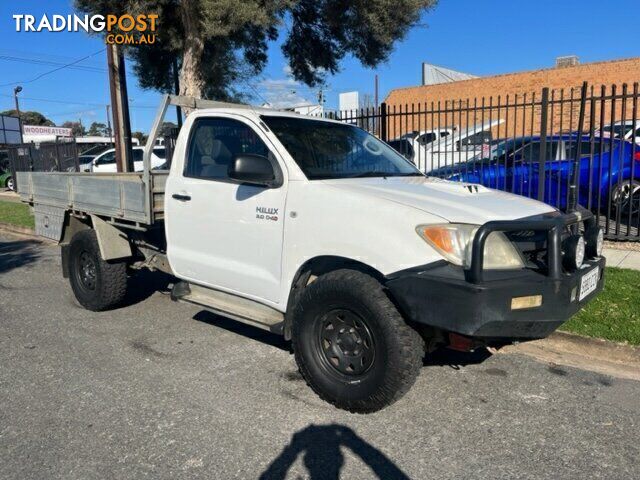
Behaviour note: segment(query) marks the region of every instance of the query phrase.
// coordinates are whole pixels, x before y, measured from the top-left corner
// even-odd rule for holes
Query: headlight
[[[583,264],[585,253],[585,242],[583,237],[579,235],[573,235],[563,240],[563,264],[567,270],[572,271],[579,269]]]
[[[416,228],[417,233],[429,244],[433,247],[451,263],[467,268],[471,265],[472,242],[480,226],[469,224],[441,224],[437,225],[421,225]],[[484,269],[512,269],[523,268],[524,264],[520,255],[514,246],[502,232],[492,232],[487,238],[484,251]]]
[[[604,239],[603,229],[599,227],[593,227],[588,229],[585,233],[586,251],[587,256],[591,258],[600,257],[602,254]]]

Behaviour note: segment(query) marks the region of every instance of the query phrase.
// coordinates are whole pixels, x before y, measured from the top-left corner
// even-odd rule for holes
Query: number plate
[[[577,300],[581,301],[592,292],[596,289],[598,283],[599,277],[599,268],[595,268],[595,269],[589,272],[582,277],[581,280],[579,299]]]

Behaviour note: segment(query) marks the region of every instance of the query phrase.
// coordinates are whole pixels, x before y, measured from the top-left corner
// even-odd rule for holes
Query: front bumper
[[[581,223],[585,230],[597,228],[592,213],[580,208],[577,212],[561,215],[557,212],[513,221],[492,221],[481,226],[473,239],[471,262],[468,271],[443,261],[398,272],[389,276],[386,285],[406,317],[415,322],[458,334],[486,339],[532,339],[546,337],[567,320],[604,287],[604,257],[588,259],[578,271],[568,272],[563,271],[562,237],[570,232],[577,233]],[[494,231],[507,232],[546,232],[546,265],[544,269],[498,270],[483,269],[485,244],[489,235]],[[584,275],[596,268],[600,271],[595,290],[580,299],[581,280]],[[542,305],[524,309],[512,309],[513,298],[542,295]]]
[[[436,265],[402,271],[390,276],[386,283],[387,287],[405,315],[412,321],[467,336],[494,340],[501,339],[536,339],[548,336],[593,298],[604,287],[604,276],[605,258],[601,257],[586,262],[580,270],[570,274],[561,274],[561,278],[553,278],[531,270],[505,271],[484,271],[484,282],[477,284],[469,282],[463,269],[441,261]],[[596,267],[600,272],[596,289],[579,302],[581,277]],[[542,294],[542,306],[518,310],[511,310],[512,298]]]

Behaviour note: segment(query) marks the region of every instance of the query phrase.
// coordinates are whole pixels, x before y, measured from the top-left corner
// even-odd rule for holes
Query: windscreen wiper
[[[390,176],[390,172],[378,171],[373,170],[375,171],[370,171],[362,172],[347,176],[349,177],[347,178],[354,178],[375,177],[382,177],[387,178],[385,177]]]
[[[380,171],[369,171],[365,172],[362,172],[348,176],[348,178],[353,178],[376,177],[381,177],[385,178],[390,177],[421,176],[425,176],[421,173],[417,172],[400,173],[396,173]]]

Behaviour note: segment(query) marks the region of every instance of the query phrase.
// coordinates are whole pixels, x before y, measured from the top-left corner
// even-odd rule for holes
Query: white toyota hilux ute
[[[18,188],[23,200],[34,206],[38,233],[61,242],[63,273],[69,279],[76,298],[87,309],[98,311],[118,307],[140,267],[161,270],[176,277],[171,297],[290,338],[298,367],[311,388],[322,398],[340,408],[356,412],[372,412],[391,404],[410,388],[418,374],[425,353],[444,346],[464,351],[547,337],[603,288],[602,232],[588,211],[562,213],[543,203],[479,186],[428,178],[389,146],[356,126],[270,110],[167,96],[159,111],[145,151],[145,169],[143,173],[77,174],[23,172],[18,175]],[[151,151],[168,105],[192,108],[177,139],[169,172],[149,169]]]

